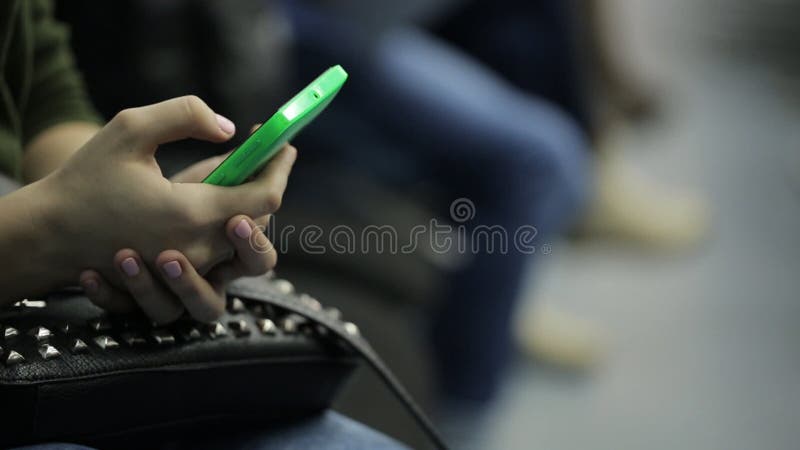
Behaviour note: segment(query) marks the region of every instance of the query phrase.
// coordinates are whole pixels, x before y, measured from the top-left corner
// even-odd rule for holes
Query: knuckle
[[[188,95],[181,98],[184,111],[187,121],[193,122],[199,118],[204,110],[208,108],[205,102],[196,95]]]
[[[277,252],[273,250],[267,253],[266,261],[262,269],[263,269],[261,273],[265,273],[275,268],[277,264],[278,257]]]
[[[277,253],[271,242],[262,235],[256,244],[258,248],[254,248],[256,254],[245,264],[247,271],[247,275],[253,276],[263,274],[273,269],[277,264]]]
[[[111,122],[118,130],[125,134],[135,134],[139,128],[141,120],[137,111],[133,108],[128,108],[120,111],[115,115]]]
[[[277,211],[280,207],[282,203],[282,197],[280,194],[273,192],[269,192],[264,199],[264,205],[266,210],[271,213]]]

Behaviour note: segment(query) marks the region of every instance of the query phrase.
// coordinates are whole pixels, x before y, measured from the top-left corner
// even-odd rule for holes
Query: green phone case
[[[285,104],[268,120],[252,134],[203,180],[204,183],[225,186],[232,186],[240,184],[256,173],[290,140],[321,113],[334,98],[348,78],[346,71],[341,66],[337,65],[327,70]]]

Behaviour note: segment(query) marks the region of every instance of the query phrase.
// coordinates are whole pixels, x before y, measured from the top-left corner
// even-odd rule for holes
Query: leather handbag
[[[60,292],[42,300],[25,299],[0,313],[0,398],[4,407],[0,408],[0,447],[52,441],[67,441],[103,447],[123,447],[194,428],[206,429],[228,423],[238,425],[275,423],[311,415],[330,407],[340,388],[361,361],[369,365],[395,394],[438,449],[446,447],[426,416],[359,333],[356,325],[342,320],[339,310],[324,307],[310,295],[295,293],[291,282],[269,276],[239,279],[229,287],[226,313],[219,321],[207,325],[185,317],[166,327],[156,327],[142,316],[108,317],[77,290]]]

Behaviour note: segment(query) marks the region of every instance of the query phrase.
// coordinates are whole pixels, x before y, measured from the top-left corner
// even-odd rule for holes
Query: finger
[[[109,124],[112,129],[118,132],[127,139],[135,143],[137,149],[146,154],[152,154],[158,145],[165,143],[187,138],[192,138],[216,142],[222,142],[228,140],[235,132],[235,126],[230,120],[217,114],[204,102],[198,97],[192,95],[175,98],[151,105],[123,110],[115,116]]]
[[[223,293],[216,290],[208,281],[198,274],[194,267],[182,253],[176,250],[165,250],[156,259],[156,264],[166,285],[177,296],[193,318],[203,322],[210,322],[217,319],[225,312],[225,298]]]
[[[121,314],[133,312],[138,309],[136,302],[126,293],[115,288],[105,280],[103,276],[96,271],[89,269],[82,272],[79,277],[80,283],[84,290],[85,294],[93,304],[111,313]]]
[[[183,314],[184,306],[172,295],[173,294],[154,278],[137,253],[130,249],[124,249],[117,252],[114,258],[115,265],[126,287],[141,309],[154,321],[160,324],[172,322]]]
[[[270,218],[273,217],[270,215],[264,215],[253,220],[257,224],[255,225],[263,231],[261,232],[266,231],[266,230],[269,225]]]
[[[241,221],[249,219],[245,216],[238,216],[231,219],[226,227],[226,231],[231,241],[235,243],[236,255],[232,260],[216,266],[205,276],[215,288],[224,290],[225,286],[232,281],[245,276],[254,276],[263,274],[274,268],[277,262],[277,252],[273,245],[263,232],[263,228],[257,224],[253,228],[253,222],[245,222],[244,226]],[[249,232],[249,238],[245,238]]]
[[[274,247],[254,221],[247,216],[239,215],[230,219],[226,225],[226,233],[230,241],[234,246],[236,254],[233,262],[240,270],[239,276],[253,276],[263,274],[274,268],[277,262],[277,253]]]
[[[203,160],[193,164],[174,175],[170,179],[171,182],[176,183],[199,183],[204,179],[234,151],[232,150],[223,154]],[[254,133],[261,125],[260,123],[252,126],[250,130],[250,134]]]
[[[273,213],[279,209],[292,167],[296,159],[297,151],[293,146],[287,145],[274,157],[263,171],[252,181],[238,186],[217,190],[221,202],[220,207],[226,210],[233,210],[231,215],[239,213],[245,214],[251,217],[258,217]]]

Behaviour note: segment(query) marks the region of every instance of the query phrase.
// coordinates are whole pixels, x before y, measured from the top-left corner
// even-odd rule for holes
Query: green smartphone
[[[204,183],[225,186],[239,185],[261,170],[266,164],[281,148],[324,110],[340,90],[349,76],[339,64],[330,68],[317,78],[285,104],[268,120],[255,131],[203,180]]]

